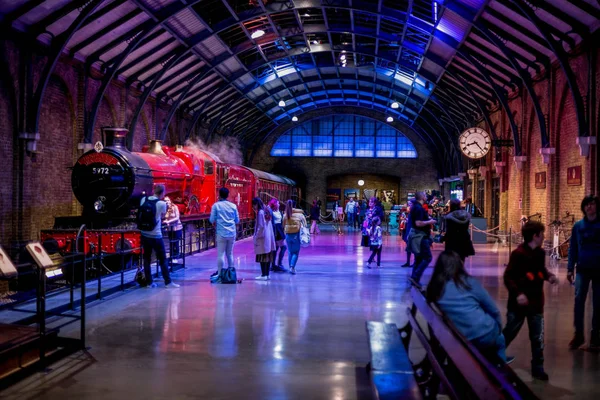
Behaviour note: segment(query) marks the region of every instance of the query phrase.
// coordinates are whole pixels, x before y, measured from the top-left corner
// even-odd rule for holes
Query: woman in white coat
[[[260,198],[254,198],[252,201],[252,207],[256,214],[255,228],[254,233],[253,240],[256,257],[256,262],[260,263],[261,269],[261,275],[256,277],[256,280],[269,280],[269,272],[270,266],[273,260],[273,255],[272,253],[276,248],[274,233],[272,225],[272,216],[270,211],[264,204]]]

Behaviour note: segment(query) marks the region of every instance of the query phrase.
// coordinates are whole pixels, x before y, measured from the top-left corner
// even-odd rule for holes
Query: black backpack
[[[146,196],[144,203],[138,208],[137,217],[137,225],[139,230],[146,231],[151,231],[154,229],[158,222],[156,218],[156,205],[159,200],[151,200]]]

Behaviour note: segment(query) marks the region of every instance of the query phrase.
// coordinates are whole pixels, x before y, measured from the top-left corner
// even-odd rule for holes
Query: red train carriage
[[[113,254],[122,249],[139,249],[140,237],[134,223],[135,212],[143,195],[152,193],[155,185],[164,184],[167,194],[179,208],[183,220],[208,218],[211,206],[218,199],[218,189],[224,186],[230,190],[229,200],[237,204],[241,219],[252,219],[251,199],[257,195],[266,202],[273,196],[283,201],[296,195],[295,182],[287,178],[234,164],[224,163],[215,155],[203,150],[179,146],[172,148],[161,146],[159,141],[153,141],[140,152],[131,152],[124,146],[128,130],[117,128],[103,128],[103,135],[106,146],[87,152],[77,161],[72,172],[72,190],[83,207],[83,215],[79,217],[56,218],[55,228],[68,228],[41,231],[41,239],[50,250],[66,253],[73,251],[79,225],[85,224],[86,228],[80,238],[78,250],[87,252],[100,249],[106,254]]]

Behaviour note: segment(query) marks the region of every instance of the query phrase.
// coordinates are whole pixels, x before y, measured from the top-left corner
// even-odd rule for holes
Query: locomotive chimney
[[[166,155],[163,150],[161,144],[162,140],[152,140],[151,139],[149,148],[147,152],[148,153],[153,154]]]
[[[103,141],[105,146],[109,146],[121,148],[126,148],[126,143],[125,143],[128,131],[129,130],[125,128],[103,127],[102,130]]]

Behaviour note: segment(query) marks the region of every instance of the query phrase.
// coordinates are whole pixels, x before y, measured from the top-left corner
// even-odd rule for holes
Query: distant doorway
[[[492,179],[492,185],[491,208],[491,212],[492,226],[494,227],[499,226],[500,208],[500,179],[501,178],[497,177]]]

